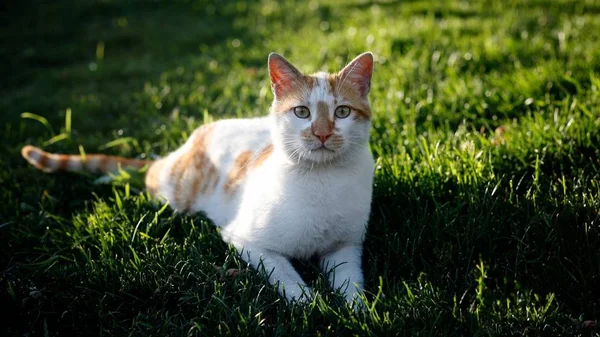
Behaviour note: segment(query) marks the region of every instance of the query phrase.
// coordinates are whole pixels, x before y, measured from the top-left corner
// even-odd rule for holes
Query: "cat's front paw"
[[[298,304],[305,304],[310,303],[313,299],[315,295],[313,289],[305,285],[296,284],[291,286],[284,287],[282,295],[286,298],[287,302],[290,303],[294,302]]]
[[[367,308],[367,307],[363,299],[364,299],[364,293],[361,291],[355,291],[357,292],[349,293],[345,294],[345,298],[348,305],[356,312],[361,311]]]
[[[358,296],[353,299],[354,300],[348,301],[348,303],[355,312],[363,311],[363,310],[367,309],[367,306],[364,301],[362,297]]]

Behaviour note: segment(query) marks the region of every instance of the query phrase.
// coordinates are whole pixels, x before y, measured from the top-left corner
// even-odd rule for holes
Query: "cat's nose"
[[[314,123],[312,123],[311,128],[313,135],[320,139],[321,143],[324,144],[327,140],[333,134],[334,126],[333,122],[326,120],[328,119],[320,118]]]
[[[327,140],[328,138],[332,136],[332,134],[331,132],[327,133],[323,133],[316,132],[312,133],[317,137],[318,137],[322,144],[324,144]]]

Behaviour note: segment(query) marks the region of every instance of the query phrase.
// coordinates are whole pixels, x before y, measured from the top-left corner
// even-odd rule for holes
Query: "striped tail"
[[[21,154],[27,161],[37,168],[45,172],[68,171],[74,172],[81,171],[87,171],[97,173],[117,172],[120,164],[122,168],[130,168],[139,169],[153,162],[149,160],[141,160],[131,159],[115,156],[111,156],[100,154],[91,154],[83,156],[77,155],[55,154],[46,152],[31,145],[28,145],[22,148]]]

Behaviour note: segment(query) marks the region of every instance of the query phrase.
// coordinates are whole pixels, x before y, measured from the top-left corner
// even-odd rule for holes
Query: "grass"
[[[0,301],[4,310],[1,335],[188,335],[533,336],[599,336],[600,290],[600,3],[586,0],[472,1],[283,1],[211,2],[203,0],[159,1],[12,1],[1,2],[0,161]],[[142,158],[162,155],[182,144],[191,131],[204,122],[221,118],[265,115],[271,100],[265,63],[268,52],[279,51],[305,71],[334,70],[365,49],[376,53],[376,66],[371,96],[374,113],[371,148],[377,159],[375,187],[364,258],[368,308],[356,314],[341,304],[311,263],[296,263],[322,295],[307,307],[287,306],[267,283],[241,261],[202,215],[179,216],[147,197],[136,175],[101,184],[89,174],[43,174],[26,165],[19,152],[25,143],[62,153],[97,152]],[[236,277],[226,272],[235,267],[242,270]]]

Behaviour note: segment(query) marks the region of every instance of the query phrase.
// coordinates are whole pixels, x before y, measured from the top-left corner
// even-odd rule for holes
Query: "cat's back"
[[[270,120],[266,117],[259,118],[239,119],[227,119],[211,123],[199,128],[195,132],[197,137],[200,137],[207,132],[210,136],[206,141],[207,150],[213,160],[223,165],[232,160],[236,153],[259,148],[267,145],[271,143]]]
[[[146,177],[146,187],[154,194],[166,198],[174,209],[184,212],[205,212],[218,226],[227,221],[229,216],[237,207],[238,200],[237,193],[247,172],[267,158],[272,151],[271,130],[268,117],[247,119],[227,119],[203,125],[195,130],[182,146],[164,158],[156,162],[149,170]]]

